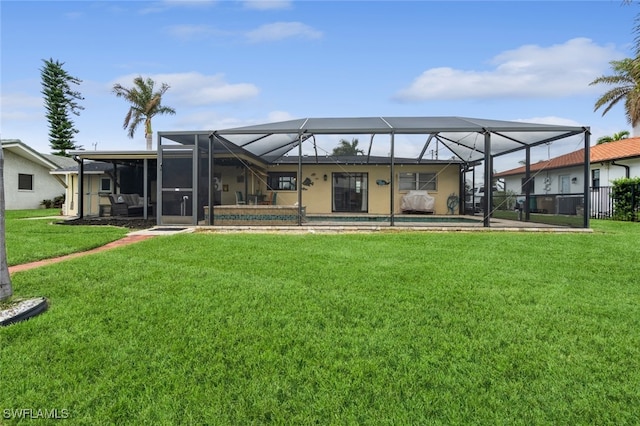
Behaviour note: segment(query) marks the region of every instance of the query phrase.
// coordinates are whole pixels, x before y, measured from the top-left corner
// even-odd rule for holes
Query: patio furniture
[[[237,191],[235,192],[236,198],[236,204],[241,205],[247,204],[246,203],[245,199],[244,201],[243,195],[241,191]]]
[[[259,204],[262,205],[276,205],[277,192],[271,192],[266,199],[260,202]]]
[[[404,212],[430,213],[434,213],[435,198],[429,195],[426,190],[410,190],[402,197],[401,204],[401,210]]]
[[[140,216],[143,214],[144,200],[139,194],[109,194],[109,200],[111,204],[111,216]]]

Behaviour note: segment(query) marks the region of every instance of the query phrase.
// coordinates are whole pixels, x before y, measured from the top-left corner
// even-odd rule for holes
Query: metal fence
[[[612,196],[613,187],[609,186],[602,186],[595,188],[591,188],[590,211],[590,217],[597,219],[612,219],[614,215],[614,200]]]
[[[609,219],[623,221],[640,221],[640,186],[631,186],[628,193],[621,194],[619,200],[614,197],[613,187],[609,186],[605,187],[591,188],[591,218],[602,219]]]

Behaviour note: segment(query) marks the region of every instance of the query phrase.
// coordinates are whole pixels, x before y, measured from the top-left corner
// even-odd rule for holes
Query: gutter
[[[622,164],[618,164],[614,161],[611,161],[611,165],[617,166],[625,168],[625,178],[630,178],[630,166]]]

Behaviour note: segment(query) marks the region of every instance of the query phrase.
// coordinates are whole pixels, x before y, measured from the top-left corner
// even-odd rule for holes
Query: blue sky
[[[596,77],[610,73],[609,61],[633,56],[633,27],[639,4],[624,5],[618,0],[588,1],[244,1],[1,1],[0,6],[1,32],[1,138],[19,139],[42,152],[50,152],[40,76],[43,58],[63,61],[66,72],[84,81],[76,88],[83,94],[85,111],[73,119],[79,132],[75,141],[88,150],[143,150],[145,146],[143,127],[131,140],[122,126],[129,105],[110,91],[116,81],[130,88],[133,78],[138,75],[171,85],[162,102],[177,110],[175,116],[157,116],[153,123],[154,131],[210,130],[305,117],[390,116],[454,116],[591,126],[592,140],[630,128],[621,105],[604,116],[592,110],[595,100],[606,88],[587,85]]]

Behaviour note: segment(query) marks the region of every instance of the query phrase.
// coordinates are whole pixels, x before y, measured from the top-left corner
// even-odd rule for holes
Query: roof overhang
[[[2,149],[29,160],[46,168],[50,169],[54,169],[58,168],[58,165],[49,160],[39,153],[20,141],[16,140],[14,141],[3,141],[2,145]]]
[[[84,160],[106,161],[111,160],[121,160],[144,159],[157,159],[157,151],[73,151],[69,153],[74,157]]]

